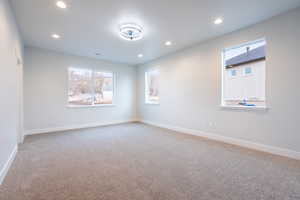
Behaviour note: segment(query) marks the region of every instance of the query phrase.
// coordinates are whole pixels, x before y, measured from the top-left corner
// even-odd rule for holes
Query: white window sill
[[[160,105],[160,103],[150,102],[145,102],[146,105]]]
[[[97,105],[67,105],[67,108],[90,108],[105,107],[113,107],[117,105],[114,104],[101,104]]]
[[[263,111],[267,111],[269,108],[265,106],[250,106],[234,105],[221,105],[219,106],[223,109],[241,110],[254,110]]]

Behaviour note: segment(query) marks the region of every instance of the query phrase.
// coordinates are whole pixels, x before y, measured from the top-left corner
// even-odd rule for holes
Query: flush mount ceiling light
[[[143,31],[142,27],[135,24],[125,24],[121,26],[120,27],[120,36],[124,39],[130,41],[135,41],[141,39],[143,36]]]
[[[60,35],[56,34],[52,34],[52,36],[51,37],[55,39],[60,39]]]
[[[165,44],[167,46],[171,46],[172,44],[172,42],[170,41],[166,41]]]
[[[143,54],[138,54],[138,57],[141,58],[143,57]]]
[[[66,7],[67,9],[67,6],[65,2],[63,1],[57,1],[56,4],[57,7],[65,9]]]
[[[216,20],[215,18],[214,24],[219,25],[217,24],[222,24],[223,23],[223,19],[221,18],[217,18]]]

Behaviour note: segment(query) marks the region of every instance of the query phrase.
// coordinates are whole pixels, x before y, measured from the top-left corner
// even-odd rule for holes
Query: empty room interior
[[[300,200],[300,110],[298,106],[300,102],[300,0],[153,0],[0,0],[0,200]]]

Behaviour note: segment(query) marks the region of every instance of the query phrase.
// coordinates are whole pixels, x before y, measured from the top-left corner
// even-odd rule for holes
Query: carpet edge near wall
[[[220,142],[234,145],[254,150],[271,154],[278,156],[281,156],[286,157],[291,159],[300,160],[300,152],[295,151],[293,150],[282,148],[274,146],[268,145],[252,142],[246,140],[223,136],[217,134],[206,132],[200,130],[184,128],[185,127],[178,127],[170,125],[155,122],[141,119],[137,120],[142,123],[154,126],[171,130],[181,133],[186,134],[202,137],[212,140]]]
[[[294,151],[295,150],[286,149],[274,146],[268,145],[252,142],[246,140],[223,136],[217,134],[205,132],[200,130],[184,128],[185,127],[179,127],[155,122],[136,118],[131,119],[127,120],[112,121],[103,123],[103,122],[85,124],[50,128],[29,130],[25,131],[24,137],[31,135],[47,133],[56,132],[79,129],[99,127],[103,126],[116,125],[125,123],[129,123],[138,122],[148,124],[154,126],[171,130],[186,134],[203,137],[213,140],[225,143],[231,144],[250,149],[254,150],[268,153],[279,156],[287,157],[293,159],[300,160],[300,152]]]
[[[8,159],[1,170],[0,171],[0,185],[2,185],[2,183],[3,183],[6,176],[13,162],[14,161],[18,151],[18,145],[16,145],[10,155]]]
[[[135,118],[131,118],[133,119],[124,120],[120,120],[104,122],[97,122],[84,124],[78,125],[72,125],[59,127],[55,127],[38,129],[25,130],[24,133],[24,137],[28,136],[29,135],[33,135],[46,133],[57,132],[72,130],[82,129],[89,128],[99,127],[104,126],[115,125],[127,123],[139,122],[139,120]]]

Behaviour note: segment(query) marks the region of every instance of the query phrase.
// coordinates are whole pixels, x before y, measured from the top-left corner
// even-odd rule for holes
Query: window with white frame
[[[146,103],[151,104],[159,104],[159,71],[157,70],[150,70],[146,72],[145,73],[145,99]]]
[[[110,72],[95,71],[90,69],[68,68],[68,104],[71,106],[84,106],[105,105],[109,105],[113,104],[114,88],[114,73]]]
[[[223,67],[222,65],[223,74],[222,89],[223,87],[222,104],[224,106],[250,106],[265,107],[265,82],[266,60],[266,41],[263,39],[255,41],[233,47],[224,49],[222,54],[223,58]]]

